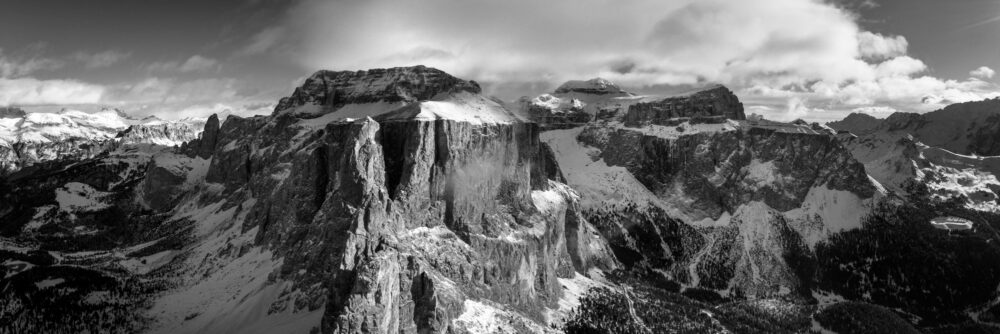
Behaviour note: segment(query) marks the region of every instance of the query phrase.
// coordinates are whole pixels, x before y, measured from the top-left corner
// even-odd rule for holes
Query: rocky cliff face
[[[705,89],[688,94],[664,99],[657,101],[636,103],[630,106],[623,120],[626,125],[635,126],[642,124],[675,125],[669,124],[669,120],[680,118],[715,117],[720,117],[725,119],[746,120],[742,104],[730,90],[722,86],[718,86],[713,88]]]
[[[358,104],[380,102],[392,103],[428,100],[441,93],[455,93],[462,91],[478,94],[481,90],[479,85],[473,81],[464,81],[439,70],[420,66],[405,68],[376,69],[365,71],[320,71],[309,77],[301,87],[296,88],[292,95],[281,99],[275,109],[276,112],[299,106],[308,105],[320,106],[327,111],[332,111],[347,104]]]
[[[0,196],[0,320],[0,332],[56,332],[109,331],[167,333],[231,332],[296,333],[550,333],[568,319],[572,329],[588,317],[611,321],[611,328],[642,333],[678,331],[759,332],[807,332],[815,314],[828,307],[830,290],[887,300],[879,282],[853,278],[880,275],[918,276],[874,255],[889,242],[868,240],[860,222],[883,192],[848,149],[850,136],[816,124],[745,121],[739,113],[714,107],[738,105],[720,91],[667,108],[664,99],[596,92],[616,90],[598,81],[573,84],[559,99],[578,100],[585,114],[604,115],[579,126],[547,130],[479,94],[475,84],[423,66],[356,72],[317,72],[270,116],[209,118],[199,137],[177,148],[149,145],[126,146],[84,161],[41,166],[1,180]],[[933,231],[892,223],[944,248],[950,260],[964,253],[947,233],[926,239]],[[623,122],[632,104],[661,103],[641,120],[638,127]],[[993,273],[969,291],[994,291]],[[946,263],[955,268],[992,261],[993,251],[984,260]],[[982,230],[973,250],[991,249]],[[959,307],[984,304],[984,298],[964,298]],[[874,272],[861,267],[864,262],[891,267]],[[919,263],[926,252],[910,251],[911,263]]]
[[[569,185],[580,191],[591,208],[589,218],[611,243],[617,257],[633,268],[658,271],[683,285],[714,290],[726,296],[759,297],[790,295],[808,299],[813,257],[810,248],[826,236],[844,230],[859,227],[867,200],[876,196],[876,187],[869,181],[864,169],[829,131],[815,131],[810,125],[761,124],[755,125],[730,120],[720,124],[690,124],[687,120],[676,127],[650,126],[637,130],[615,123],[547,133],[546,141],[553,145],[561,166],[588,164],[585,168],[569,167],[563,170]],[[857,211],[845,216],[842,211]]]
[[[291,314],[315,317],[302,323],[323,333],[474,332],[491,318],[477,315],[484,310],[505,317],[505,327],[544,332],[544,310],[557,308],[562,289],[557,280],[595,268],[612,269],[617,263],[579,210],[574,192],[559,182],[558,168],[539,140],[538,125],[521,121],[493,101],[473,94],[475,84],[437,75],[439,71],[423,68],[372,70],[367,75],[349,74],[353,84],[338,76],[348,72],[320,72],[312,77],[337,83],[334,90],[298,88],[294,101],[331,101],[325,97],[302,95],[309,90],[318,95],[367,90],[371,81],[393,73],[422,80],[437,92],[396,83],[376,94],[343,95],[328,105],[411,101],[407,106],[367,119],[319,123],[327,114],[302,119],[294,113],[279,113],[269,117],[228,118],[216,132],[209,121],[201,139],[186,146],[190,153],[216,138],[205,180],[209,185],[191,205],[230,217],[207,228],[235,236],[221,240],[220,250],[235,246],[244,250],[232,253],[193,249],[187,269],[200,278],[181,283],[181,287],[228,283],[229,276],[217,273],[245,269],[225,266],[267,252],[269,279],[262,285],[283,291],[278,296],[249,291],[251,301],[269,310],[265,319]],[[241,315],[238,305],[221,314],[202,314],[188,319],[189,312],[209,312],[202,303],[165,304],[167,315],[159,326],[165,331],[208,330],[250,325],[223,321]],[[214,233],[196,235],[205,244],[215,244]],[[334,119],[338,110],[331,110],[329,119]],[[305,86],[316,87],[312,78]]]

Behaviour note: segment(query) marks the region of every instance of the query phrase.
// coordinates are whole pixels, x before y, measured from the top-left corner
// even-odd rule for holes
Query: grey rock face
[[[815,240],[814,231],[824,229],[823,224],[838,224],[813,217],[789,219],[785,213],[803,208],[816,189],[847,192],[862,199],[875,197],[875,187],[869,180],[864,168],[828,129],[816,129],[808,124],[759,126],[728,121],[727,125],[699,125],[701,130],[669,134],[611,125],[594,124],[579,130],[576,141],[595,150],[588,154],[595,164],[606,164],[612,168],[622,167],[640,184],[620,185],[625,191],[640,188],[614,205],[597,205],[586,210],[586,216],[608,242],[625,269],[654,276],[662,275],[687,286],[709,289],[734,298],[785,297],[808,301],[815,258],[807,240]],[[570,184],[588,188],[601,183],[569,174]],[[600,203],[601,198],[590,198],[590,202]],[[655,196],[653,200],[643,197],[643,193]],[[601,194],[596,189],[587,194]]]
[[[113,141],[116,145],[145,144],[159,144],[169,146],[177,145],[173,143],[184,143],[195,139],[201,131],[198,127],[196,123],[164,123],[160,124],[142,124],[132,125],[119,133]]]
[[[113,144],[113,140],[97,140],[85,138],[71,138],[55,142],[17,142],[10,146],[0,146],[0,175],[6,175],[36,164],[59,160],[71,161],[91,158],[104,151],[109,145]]]
[[[575,127],[591,121],[594,117],[581,108],[571,108],[567,110],[554,110],[548,107],[537,105],[526,99],[522,99],[519,104],[523,113],[527,115],[530,120],[541,125],[543,129],[558,129]]]
[[[199,139],[199,147],[197,155],[202,158],[206,158],[210,157],[214,150],[218,139],[219,123],[218,116],[215,113],[208,118],[201,136]]]
[[[711,117],[716,116],[736,120],[746,120],[742,104],[738,99],[729,89],[723,86],[718,87],[697,92],[686,96],[674,97],[652,102],[637,103],[629,106],[628,111],[625,115],[623,121],[627,126],[637,126],[643,124],[671,125],[669,120],[677,118]]]
[[[589,268],[613,268],[617,262],[581,213],[570,190],[554,182],[562,179],[551,152],[538,141],[539,125],[517,121],[506,123],[474,123],[445,119],[428,120],[395,113],[351,122],[334,122],[312,131],[297,126],[302,119],[284,112],[267,117],[229,117],[218,129],[205,181],[224,186],[219,195],[236,204],[254,198],[251,206],[238,208],[244,212],[243,231],[256,230],[256,243],[272,250],[284,263],[274,278],[291,281],[304,294],[284,306],[302,311],[324,309],[320,331],[326,333],[444,333],[464,330],[452,321],[464,312],[464,300],[486,300],[506,306],[535,321],[541,321],[544,308],[554,306],[562,292],[556,277],[588,272]],[[372,101],[413,101],[460,92],[478,92],[478,85],[423,67],[359,72],[318,72],[285,103],[325,101],[325,105]],[[552,204],[541,209],[534,197],[545,192]],[[212,132],[207,128],[199,142],[188,143],[188,150],[202,146]]]
[[[723,132],[707,132],[685,135],[672,140],[643,134],[632,130],[593,127],[585,129],[578,139],[583,143],[601,149],[601,157],[610,165],[626,167],[638,180],[655,193],[671,189],[680,189],[686,196],[695,200],[690,206],[692,211],[704,213],[704,217],[717,218],[724,212],[731,212],[741,204],[753,201],[761,201],[778,210],[785,211],[798,207],[811,188],[826,184],[832,189],[850,191],[864,198],[872,197],[875,189],[867,179],[864,169],[833,136],[791,133],[755,127]],[[773,183],[761,183],[754,179],[747,167],[754,162],[773,164],[773,173],[780,176]]]
[[[275,112],[307,104],[313,104],[326,107],[332,110],[344,105],[354,103],[389,102],[412,102],[430,99],[438,94],[465,91],[478,94],[482,90],[476,82],[459,79],[439,70],[422,66],[352,71],[319,71],[308,78],[302,86],[297,88],[291,96],[281,99],[276,107]]]

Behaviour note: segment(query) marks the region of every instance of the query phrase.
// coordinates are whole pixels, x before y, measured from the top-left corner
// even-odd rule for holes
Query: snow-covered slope
[[[0,118],[0,174],[6,174],[37,163],[61,159],[84,159],[121,145],[138,144],[154,144],[168,146],[177,146],[184,142],[197,138],[205,121],[196,119],[168,122],[153,118],[138,120],[131,118],[120,110],[105,108],[98,112],[90,113],[74,110],[65,110],[55,113],[24,113],[23,115],[10,113],[10,117]]]
[[[808,299],[810,277],[800,275],[803,261],[811,257],[813,247],[833,234],[861,227],[861,221],[880,191],[836,138],[834,130],[818,124],[773,122],[765,120],[743,120],[741,104],[724,88],[716,86],[693,93],[631,104],[613,117],[568,129],[546,130],[541,137],[551,149],[569,186],[579,192],[586,217],[595,224],[627,267],[658,271],[665,277],[690,288],[711,289],[725,296],[780,296]],[[796,254],[797,259],[789,259],[786,254]]]
[[[1000,136],[1000,100],[995,99],[951,105],[941,110],[921,115],[904,113],[897,113],[883,120],[853,114],[843,121],[829,123],[830,126],[843,132],[839,136],[857,160],[865,164],[865,168],[872,177],[888,189],[899,194],[906,194],[925,185],[933,197],[940,199],[964,198],[967,207],[977,210],[1000,212],[1000,152],[996,139]]]
[[[200,136],[176,148],[153,144],[128,144],[90,159],[46,163],[0,179],[0,332],[152,332],[152,333],[556,333],[591,319],[630,332],[808,333],[820,283],[855,301],[877,295],[887,280],[865,279],[898,269],[863,272],[865,264],[894,265],[878,247],[931,243],[935,247],[903,254],[924,265],[891,282],[893,294],[923,294],[906,282],[945,271],[932,260],[936,251],[955,269],[1000,259],[987,252],[962,253],[947,248],[980,250],[995,233],[978,216],[956,237],[977,233],[983,240],[952,239],[952,233],[906,221],[902,230],[871,230],[872,220],[862,221],[885,191],[844,145],[849,135],[808,123],[743,119],[741,102],[725,87],[715,86],[684,95],[649,99],[621,93],[614,85],[602,80],[570,83],[553,94],[576,95],[568,106],[588,115],[587,104],[607,117],[548,131],[480,92],[476,84],[421,66],[355,72],[318,71],[267,116],[206,119]],[[997,161],[934,149],[916,150],[939,167],[996,166]],[[987,296],[997,291],[990,267],[967,289]],[[170,138],[170,133],[134,128],[109,140]],[[829,285],[863,284],[859,298]],[[863,157],[910,156],[893,148]],[[934,296],[945,296],[961,284],[948,285]],[[144,121],[151,129],[164,124],[152,118]],[[852,270],[837,277],[822,276],[837,270]]]

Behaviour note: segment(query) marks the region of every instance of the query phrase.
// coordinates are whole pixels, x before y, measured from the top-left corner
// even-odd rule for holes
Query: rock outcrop
[[[113,142],[119,145],[148,144],[152,144],[164,146],[179,146],[184,143],[195,139],[201,131],[201,126],[200,122],[183,123],[142,124],[132,125],[117,134]]]
[[[556,308],[562,290],[556,278],[617,266],[614,258],[578,209],[574,192],[561,184],[557,165],[539,139],[539,126],[521,121],[494,101],[475,95],[479,87],[428,68],[419,67],[357,72],[319,72],[285,102],[285,106],[318,102],[330,116],[348,104],[412,101],[405,107],[375,117],[316,124],[314,116],[280,112],[268,117],[230,117],[219,127],[204,181],[220,186],[214,195],[207,194],[196,205],[207,208],[219,202],[235,211],[231,223],[254,240],[242,246],[269,250],[279,262],[271,276],[287,293],[284,298],[261,300],[271,309],[300,313],[321,312],[321,320],[313,325],[322,333],[417,332],[463,332],[471,324],[455,321],[477,302],[497,305],[539,328],[546,308]],[[167,319],[165,328],[194,328],[199,320]],[[189,154],[212,134],[208,123],[201,139],[186,146]],[[239,261],[240,253],[225,255],[206,253],[224,262]],[[208,277],[195,283],[224,278]]]
[[[276,112],[303,105],[317,105],[327,111],[331,111],[347,104],[358,104],[378,102],[413,102],[431,99],[437,95],[464,91],[476,94],[481,92],[479,85],[473,81],[464,81],[439,70],[422,66],[382,69],[375,69],[364,71],[320,71],[307,78],[304,84],[295,90],[292,95],[281,99],[275,108]]]
[[[176,149],[153,145],[130,146],[78,162],[43,166],[0,181],[0,304],[0,331],[43,332],[62,319],[77,325],[73,331],[352,333],[548,333],[574,305],[601,307],[577,302],[588,287],[606,285],[618,312],[645,332],[698,328],[737,332],[781,323],[788,332],[807,331],[815,303],[816,263],[835,263],[841,259],[819,258],[830,237],[855,230],[881,191],[849,149],[852,136],[817,124],[746,121],[738,98],[722,86],[670,98],[636,97],[603,80],[568,83],[535,103],[551,116],[581,117],[578,125],[559,127],[527,121],[481,93],[478,85],[425,66],[349,72],[317,71],[269,116],[208,118],[199,136]],[[118,138],[142,138],[169,132],[135,127]],[[23,303],[34,299],[62,304],[57,320],[50,305]],[[782,318],[787,304],[804,313],[792,321]],[[671,321],[646,327],[659,314]],[[654,308],[675,307],[660,314]]]
[[[609,165],[626,167],[645,187],[658,194],[676,193],[691,199],[684,202],[695,219],[711,218],[716,219],[724,212],[732,213],[741,204],[758,201],[781,211],[787,211],[800,206],[810,189],[817,186],[827,185],[830,189],[848,191],[864,198],[873,197],[875,189],[868,180],[863,165],[856,161],[834,136],[819,134],[803,134],[762,127],[745,127],[733,131],[705,132],[681,135],[676,138],[665,138],[632,130],[589,127],[580,134],[579,139],[583,144],[598,148],[601,153],[600,157]]]
[[[724,119],[741,120],[746,120],[742,104],[730,90],[723,86],[717,86],[683,95],[650,102],[641,102],[629,106],[628,111],[625,115],[623,121],[627,126],[638,126],[643,124],[674,125],[670,120],[680,118],[708,118],[715,117]]]

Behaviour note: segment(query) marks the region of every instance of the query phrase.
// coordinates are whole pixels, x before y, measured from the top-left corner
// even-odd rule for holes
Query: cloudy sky
[[[425,64],[483,84],[487,92],[505,99],[548,91],[565,80],[601,76],[639,93],[653,93],[717,82],[734,89],[750,110],[774,119],[832,120],[856,110],[883,117],[894,111],[926,112],[950,103],[1000,96],[995,69],[1000,70],[1000,0],[564,0],[282,1],[260,0],[225,1],[99,0],[80,1],[0,0],[0,105],[19,105],[30,111],[56,110],[66,107],[87,110],[113,105],[139,116],[154,114],[170,119],[224,112],[248,115],[269,113],[277,99],[288,94],[303,78],[318,69],[347,70]]]

